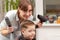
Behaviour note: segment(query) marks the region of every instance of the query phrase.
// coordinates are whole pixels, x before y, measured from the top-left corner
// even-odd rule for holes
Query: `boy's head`
[[[20,26],[21,26],[21,32],[24,37],[24,38],[29,39],[33,39],[35,36],[35,25],[32,21],[26,20],[22,22]]]

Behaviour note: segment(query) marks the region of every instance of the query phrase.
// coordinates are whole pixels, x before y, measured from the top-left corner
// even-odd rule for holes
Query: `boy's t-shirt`
[[[23,37],[25,36],[22,35],[20,36],[19,36],[17,40],[30,40]],[[35,38],[31,40],[37,40]]]

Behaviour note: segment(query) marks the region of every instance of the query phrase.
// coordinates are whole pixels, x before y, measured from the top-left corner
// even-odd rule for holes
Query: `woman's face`
[[[20,9],[19,10],[19,11],[20,15],[19,13],[20,18],[27,20],[32,14],[32,6],[30,5],[28,5],[28,10],[26,11],[24,11]]]

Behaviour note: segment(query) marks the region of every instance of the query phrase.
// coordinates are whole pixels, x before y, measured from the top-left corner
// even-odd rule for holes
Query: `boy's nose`
[[[32,35],[35,35],[35,32],[32,32]]]

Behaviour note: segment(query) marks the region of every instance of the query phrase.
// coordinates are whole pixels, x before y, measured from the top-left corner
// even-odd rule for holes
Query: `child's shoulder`
[[[22,35],[18,37],[18,40],[25,40],[23,36]]]

